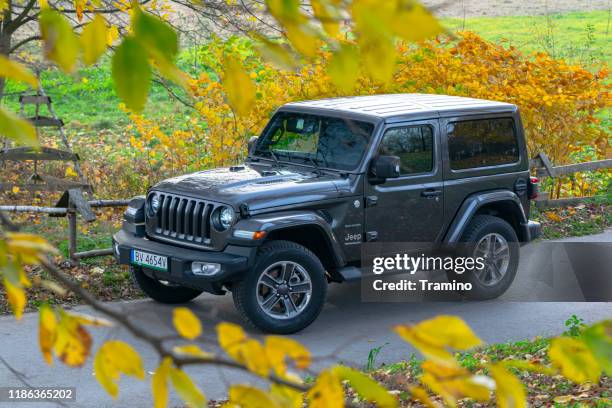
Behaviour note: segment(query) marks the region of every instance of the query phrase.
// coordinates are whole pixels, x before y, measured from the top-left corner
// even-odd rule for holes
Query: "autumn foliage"
[[[232,39],[226,42],[216,40],[206,46],[202,63],[211,69],[190,80],[189,86],[196,100],[195,106],[198,114],[183,121],[183,129],[167,134],[160,129],[160,124],[137,114],[131,115],[135,131],[130,140],[136,156],[160,171],[159,177],[183,172],[235,163],[244,157],[249,137],[260,132],[274,110],[286,102],[337,96],[392,93],[434,93],[482,98],[514,103],[520,107],[531,155],[544,151],[556,165],[568,162],[572,153],[588,146],[595,146],[595,156],[603,157],[609,147],[608,135],[595,115],[610,104],[606,69],[593,73],[542,53],[528,56],[515,49],[489,42],[470,32],[463,32],[454,39],[447,38],[422,43],[417,46],[399,43],[393,80],[387,83],[374,80],[370,76],[360,75],[354,87],[348,77],[345,83],[342,76],[330,77],[334,70],[331,52],[320,50],[316,57],[296,70],[283,69],[264,62],[247,41]],[[230,105],[231,91],[237,92],[253,83],[254,97],[241,116]],[[238,62],[248,74],[248,78],[236,78],[236,74],[230,75],[234,83],[227,84],[227,61]],[[249,99],[249,93],[244,91],[244,98]],[[351,65],[350,58],[345,63]]]

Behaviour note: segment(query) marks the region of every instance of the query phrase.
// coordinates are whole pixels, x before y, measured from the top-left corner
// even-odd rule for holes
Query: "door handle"
[[[430,189],[420,192],[422,197],[430,198],[437,197],[442,195],[442,190]]]

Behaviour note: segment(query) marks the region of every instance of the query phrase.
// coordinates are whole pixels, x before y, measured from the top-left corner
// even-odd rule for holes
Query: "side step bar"
[[[353,281],[360,280],[362,276],[362,272],[360,268],[353,266],[347,266],[337,270],[338,273],[342,276],[343,280],[344,281],[348,282]]]

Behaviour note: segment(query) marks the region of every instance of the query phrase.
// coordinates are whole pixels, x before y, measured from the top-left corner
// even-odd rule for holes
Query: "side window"
[[[380,154],[385,155],[391,155],[400,157],[400,175],[406,175],[430,172],[433,168],[433,130],[431,126],[427,125],[412,126],[393,128],[386,131],[381,144]]]
[[[496,119],[465,121],[449,123],[447,129],[450,164],[451,169],[457,170],[513,163],[519,161],[519,151],[517,138],[513,118],[500,118]]]

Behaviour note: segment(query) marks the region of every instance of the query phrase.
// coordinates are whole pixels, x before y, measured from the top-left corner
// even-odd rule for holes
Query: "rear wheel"
[[[518,241],[515,231],[509,223],[498,217],[487,215],[478,215],[471,221],[463,235],[461,241],[467,244],[464,250],[465,256],[484,259],[484,267],[460,274],[453,272],[448,273],[448,279],[471,284],[472,289],[462,292],[466,297],[478,300],[492,299],[501,296],[510,287],[517,273],[519,258],[519,248]]]
[[[305,247],[289,241],[272,241],[263,245],[259,251],[255,265],[243,281],[233,284],[232,291],[235,304],[238,310],[249,323],[263,331],[282,334],[294,333],[308,326],[319,314],[325,301],[327,286],[324,269],[319,259]]]
[[[130,272],[137,286],[149,297],[161,303],[170,304],[185,303],[199,296],[203,292],[195,289],[188,288],[175,284],[150,278],[144,272],[141,267],[130,266]]]

